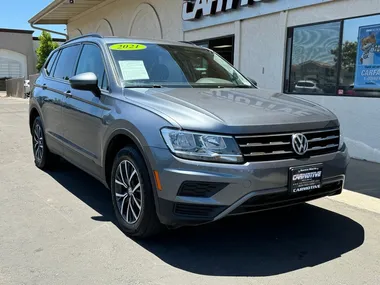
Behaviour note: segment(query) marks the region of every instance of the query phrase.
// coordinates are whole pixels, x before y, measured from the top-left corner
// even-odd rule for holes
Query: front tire
[[[57,164],[59,157],[56,155],[50,152],[46,144],[45,136],[44,131],[43,125],[40,117],[37,117],[34,121],[32,129],[32,140],[34,159],[35,165],[39,168],[43,170],[51,168]]]
[[[147,168],[141,155],[134,147],[125,147],[118,152],[114,161],[112,170],[111,181],[112,202],[117,220],[121,229],[126,235],[134,237],[145,238],[155,235],[160,232],[161,226],[156,213],[153,192]]]

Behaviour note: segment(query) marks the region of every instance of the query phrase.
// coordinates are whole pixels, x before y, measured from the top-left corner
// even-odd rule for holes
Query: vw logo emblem
[[[300,155],[304,155],[308,150],[308,141],[305,135],[298,133],[297,134],[293,134],[292,139],[292,145],[294,150],[296,154]]]

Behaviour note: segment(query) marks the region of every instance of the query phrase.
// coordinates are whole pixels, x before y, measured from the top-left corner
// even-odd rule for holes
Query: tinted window
[[[102,54],[100,48],[94,45],[85,45],[81,54],[76,72],[78,74],[89,72],[93,72],[97,76],[98,80],[98,84],[99,88],[104,89],[108,89],[108,82],[103,61]]]
[[[54,64],[55,62],[55,60],[57,57],[58,52],[54,52],[45,68],[47,75],[50,75]]]
[[[59,79],[68,80],[73,75],[73,71],[76,60],[81,47],[80,45],[76,45],[76,46],[67,47],[62,50],[58,60],[56,68],[54,72],[54,77]]]

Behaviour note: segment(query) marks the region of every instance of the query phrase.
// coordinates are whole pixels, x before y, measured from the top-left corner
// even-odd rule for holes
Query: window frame
[[[356,97],[380,99],[380,89],[379,90],[373,89],[374,90],[353,89],[358,93],[354,95],[346,94],[339,95],[338,92],[340,83],[339,83],[342,67],[342,60],[343,38],[345,22],[349,20],[369,17],[374,16],[380,16],[380,13],[376,13],[372,14],[346,18],[342,18],[326,21],[317,22],[294,26],[288,27],[287,26],[286,33],[285,56],[283,74],[283,83],[282,85],[283,93],[291,95],[319,96],[336,97],[349,97],[354,98]],[[340,23],[340,27],[339,40],[338,47],[339,51],[335,71],[337,75],[335,86],[335,93],[294,93],[289,91],[290,86],[292,59],[293,52],[294,34],[294,29],[325,24],[329,24],[330,23]],[[364,94],[367,92],[378,92],[379,94],[378,96],[373,96]],[[286,76],[289,75],[289,78]]]
[[[102,59],[103,64],[105,73],[106,75],[108,84],[107,89],[99,88],[101,91],[102,92],[110,93],[110,82],[108,73],[107,69],[107,65],[105,60],[105,56],[101,46],[96,43],[92,42],[84,41],[85,42],[81,42],[81,49],[76,60],[75,67],[74,65],[74,70],[73,74],[75,75],[77,71],[80,59],[82,55],[85,45],[92,45],[98,48],[100,52]],[[99,77],[98,80],[99,82]]]

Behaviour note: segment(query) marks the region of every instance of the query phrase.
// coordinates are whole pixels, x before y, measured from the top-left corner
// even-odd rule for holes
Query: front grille
[[[282,207],[305,202],[324,197],[329,195],[333,195],[340,194],[342,190],[343,185],[343,181],[337,181],[323,185],[321,189],[317,190],[303,192],[295,194],[290,194],[289,192],[285,192],[272,194],[257,196],[253,197],[234,210],[230,215],[248,213],[261,211],[269,209]]]
[[[190,181],[186,181],[184,182],[183,182],[179,189],[178,196],[198,197],[202,197],[207,198],[211,197],[223,189],[229,184],[227,183],[205,182]]]
[[[253,161],[267,161],[274,160],[295,159],[331,153],[338,151],[339,145],[339,140],[340,132],[338,128],[330,129],[314,131],[298,132],[305,135],[309,143],[309,148],[305,155],[301,156],[295,153],[292,146],[292,135],[296,133],[286,133],[257,135],[235,136],[236,140],[246,161],[252,162]]]
[[[191,217],[192,218],[211,219],[223,211],[227,207],[222,206],[204,205],[198,204],[176,203],[174,207],[174,213],[179,216]]]

